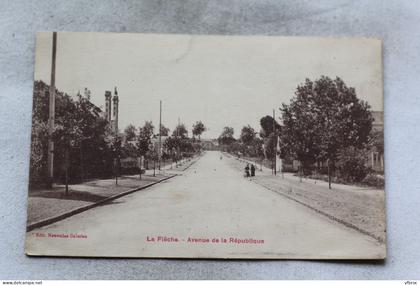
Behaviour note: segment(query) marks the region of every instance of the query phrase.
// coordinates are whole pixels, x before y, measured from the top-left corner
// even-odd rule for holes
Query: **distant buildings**
[[[114,134],[118,134],[119,132],[118,126],[119,104],[119,98],[118,96],[117,87],[116,86],[114,90],[114,94],[113,98],[112,95],[111,91],[105,91],[105,116],[106,120],[110,123],[111,129]]]
[[[200,144],[204,151],[205,150],[219,150],[219,144],[217,139],[201,139],[200,142]]]
[[[372,131],[375,139],[374,146],[370,152],[367,162],[368,166],[377,172],[384,172],[384,120],[382,111],[373,111],[372,114],[374,120],[372,124]]]

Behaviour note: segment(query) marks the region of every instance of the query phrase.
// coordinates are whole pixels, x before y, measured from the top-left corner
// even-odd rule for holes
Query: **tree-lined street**
[[[228,89],[206,88],[208,83],[214,86],[223,81],[212,76],[222,70],[202,60],[216,55],[212,53],[192,61],[190,56],[173,70],[162,63],[167,74],[149,73],[158,80],[149,86],[136,75],[129,84],[119,77],[126,73],[131,62],[114,64],[122,70],[97,85],[95,80],[85,83],[84,92],[72,92],[55,84],[56,75],[55,58],[65,57],[66,53],[60,50],[69,35],[59,34],[57,55],[57,32],[51,38],[52,51],[51,78],[49,86],[43,77],[35,80],[31,154],[28,221],[34,221],[28,227],[27,250],[29,254],[45,255],[161,257],[280,258],[352,258],[356,259],[385,258],[385,222],[383,190],[366,198],[367,189],[383,189],[383,113],[377,97],[365,94],[364,82],[374,79],[364,79],[353,87],[352,75],[345,76],[352,86],[346,84],[335,62],[331,63],[329,75],[307,72],[305,68],[288,79],[296,88],[283,90],[269,75],[245,78],[244,59],[234,60],[235,68],[223,76],[227,81],[221,84]],[[182,84],[155,92],[180,74],[201,74],[189,84]],[[164,171],[184,165],[176,178]],[[145,58],[132,68],[134,74],[143,70]],[[371,45],[373,54],[381,49],[375,40]],[[351,189],[347,194],[339,191],[344,184]],[[379,111],[373,111],[369,101],[375,102]],[[276,70],[288,60],[275,63]],[[363,188],[359,194],[353,191],[358,185]],[[304,179],[314,179],[314,184],[304,183]],[[157,56],[152,62],[159,63],[163,56]],[[254,62],[247,71],[253,70],[259,62]],[[268,167],[270,174],[257,172]],[[241,88],[246,80],[250,88]],[[146,190],[147,181],[153,181]],[[284,181],[276,178],[288,176]],[[230,61],[232,55],[224,54]]]
[[[313,211],[264,188],[243,177],[243,173],[233,167],[226,156],[221,157],[221,152],[207,152],[182,175],[142,191],[121,198],[109,204],[87,211],[51,225],[28,232],[27,246],[30,254],[89,256],[202,257],[227,257],[238,258],[245,257],[266,258],[350,258],[383,257],[385,246],[374,239],[317,214]],[[214,238],[231,240],[229,238],[264,240],[263,244],[249,244],[229,242],[220,243],[205,242]],[[157,241],[158,236],[176,239],[179,241]],[[64,236],[69,234],[86,236],[82,238],[70,238]],[[188,242],[188,238],[201,239]]]

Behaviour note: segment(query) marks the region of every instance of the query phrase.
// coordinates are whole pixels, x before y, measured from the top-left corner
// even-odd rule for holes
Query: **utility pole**
[[[178,142],[180,141],[179,132],[180,123],[180,119],[178,116],[178,121],[177,132],[177,136]],[[180,147],[178,143],[177,150],[177,155],[179,156],[180,154]],[[177,159],[177,168],[178,166],[178,157]],[[180,159],[180,160],[183,158],[179,157]]]
[[[162,147],[161,140],[162,122],[162,102],[160,99],[160,108],[159,125],[159,144],[158,161],[158,170],[161,170],[161,163]]]
[[[277,153],[276,155],[277,147],[277,135],[275,123],[276,123],[275,118],[275,109],[273,109],[273,127],[274,141],[273,148],[274,152],[273,161],[273,165],[274,175],[276,175],[276,159]]]
[[[51,76],[49,94],[49,109],[48,132],[48,152],[47,161],[48,179],[49,179],[48,183],[51,188],[52,186],[54,175],[54,170],[53,166],[54,158],[54,142],[52,136],[53,136],[55,116],[55,90],[56,92],[55,83],[56,61],[57,32],[53,32],[52,45],[52,55]]]

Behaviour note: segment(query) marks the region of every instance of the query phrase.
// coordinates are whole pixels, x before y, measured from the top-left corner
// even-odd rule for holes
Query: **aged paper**
[[[37,34],[34,85],[26,254],[31,255],[109,257],[216,258],[229,259],[384,259],[386,255],[385,231],[382,52],[381,40],[362,38],[318,38],[255,36],[225,36],[46,32]]]

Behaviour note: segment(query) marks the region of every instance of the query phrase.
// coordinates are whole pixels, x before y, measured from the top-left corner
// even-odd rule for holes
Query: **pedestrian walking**
[[[245,177],[250,177],[250,168],[248,163],[245,168]]]
[[[250,169],[251,173],[251,177],[254,177],[255,175],[255,167],[252,163]]]

